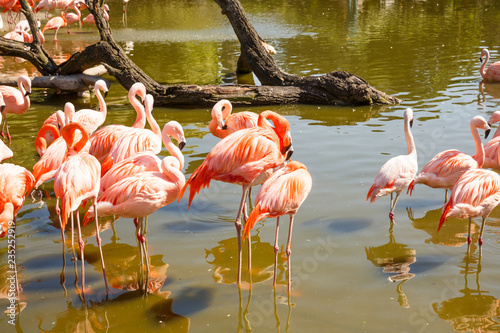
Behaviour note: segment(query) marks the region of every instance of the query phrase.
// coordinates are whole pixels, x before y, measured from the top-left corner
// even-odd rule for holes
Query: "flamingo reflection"
[[[416,275],[410,272],[410,265],[416,262],[416,253],[415,249],[408,248],[407,245],[401,243],[397,243],[393,232],[393,223],[391,223],[389,230],[389,242],[379,246],[365,247],[367,258],[370,261],[377,267],[381,267],[384,273],[394,274],[389,277],[389,281],[394,282],[399,282],[397,288],[399,304],[403,307],[408,308],[409,306],[407,298],[402,288],[404,283]]]
[[[468,332],[496,331],[500,323],[499,319],[500,311],[500,300],[481,289],[479,282],[479,276],[481,272],[481,256],[465,255],[464,260],[465,265],[463,271],[465,284],[464,289],[460,290],[463,296],[448,299],[441,302],[432,304],[433,309],[440,318],[450,323],[453,331]],[[475,274],[476,289],[469,288],[468,283],[468,274]]]

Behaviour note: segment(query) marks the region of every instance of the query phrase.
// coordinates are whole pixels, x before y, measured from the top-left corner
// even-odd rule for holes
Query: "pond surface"
[[[477,114],[487,118],[499,107],[500,84],[481,84],[479,55],[482,48],[488,48],[494,60],[500,60],[500,4],[496,1],[374,1],[250,0],[241,2],[261,36],[277,49],[276,61],[287,72],[299,75],[319,75],[334,70],[345,70],[363,77],[373,86],[402,100],[401,106],[338,107],[305,105],[241,108],[257,112],[270,108],[286,117],[291,125],[296,160],[305,163],[313,177],[313,189],[295,217],[292,253],[292,293],[286,291],[287,256],[280,256],[276,290],[272,284],[274,257],[274,218],[257,224],[252,234],[252,269],[248,271],[246,250],[243,255],[243,288],[237,289],[235,278],[237,241],[233,224],[241,193],[240,186],[214,181],[196,196],[189,211],[185,197],[149,216],[147,241],[156,291],[145,300],[136,289],[139,266],[139,254],[132,219],[100,219],[104,255],[111,292],[106,298],[92,223],[83,230],[86,242],[86,303],[81,301],[74,286],[75,276],[71,248],[63,245],[56,213],[52,180],[44,184],[26,202],[18,215],[16,255],[22,289],[21,301],[27,303],[14,328],[6,315],[0,317],[0,331],[45,332],[93,331],[98,332],[251,332],[479,332],[500,330],[499,273],[500,209],[494,210],[486,223],[482,258],[478,254],[477,241],[480,219],[473,220],[474,233],[470,256],[466,255],[467,220],[448,219],[440,232],[436,233],[445,191],[417,185],[411,197],[403,193],[396,208],[395,225],[388,223],[389,197],[384,197],[371,204],[364,200],[380,166],[391,157],[406,153],[402,115],[407,106],[416,114],[413,129],[420,168],[441,150],[456,148],[473,155],[474,147],[468,121]],[[157,81],[169,84],[217,84],[258,81],[251,76],[237,78],[234,73],[240,46],[226,18],[213,1],[130,1],[125,25],[122,20],[122,2],[108,1],[114,36],[139,66]],[[9,116],[14,157],[7,161],[31,169],[38,159],[33,142],[43,120],[70,100],[78,108],[97,107],[96,97],[81,98],[35,89],[31,96],[32,106],[26,114]],[[188,178],[219,139],[209,134],[210,108],[175,109],[157,108],[154,115],[161,126],[173,118],[182,124],[187,137],[185,174]],[[53,32],[47,32],[45,48],[58,62],[99,39],[94,27],[86,26],[60,29],[58,45],[53,42]],[[112,84],[107,98],[108,116],[105,124],[132,124],[135,118],[124,89],[110,77]],[[33,67],[21,60],[4,59],[2,75],[37,74]],[[9,272],[5,263],[0,269],[1,310],[8,307]],[[0,240],[1,261],[7,263],[7,239]],[[286,243],[287,223],[281,223],[280,244]],[[66,282],[60,283],[64,256]]]

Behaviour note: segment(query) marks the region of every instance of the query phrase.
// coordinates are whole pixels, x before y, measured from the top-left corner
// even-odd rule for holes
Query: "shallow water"
[[[100,219],[103,248],[111,294],[106,297],[92,223],[85,228],[86,303],[80,299],[74,285],[75,275],[70,246],[64,248],[66,282],[61,285],[60,274],[63,269],[63,246],[54,207],[53,180],[43,184],[43,200],[36,191],[18,214],[16,257],[22,285],[22,302],[27,303],[15,327],[10,326],[8,316],[0,316],[0,331],[49,332],[87,331],[108,332],[203,331],[370,332],[434,332],[499,331],[499,289],[497,279],[500,269],[495,253],[500,250],[500,210],[494,210],[486,223],[482,258],[478,257],[477,240],[481,220],[475,220],[471,257],[466,256],[467,221],[449,218],[440,232],[436,233],[445,191],[417,185],[412,196],[402,195],[397,205],[395,225],[391,226],[388,219],[389,197],[384,197],[369,205],[364,199],[380,166],[391,157],[406,153],[402,115],[407,106],[415,111],[414,132],[420,168],[438,152],[453,147],[474,154],[474,148],[468,121],[477,114],[488,118],[498,107],[500,85],[486,84],[480,91],[479,55],[482,48],[489,48],[494,60],[500,59],[498,43],[500,7],[495,1],[462,2],[436,1],[267,1],[241,2],[261,36],[278,50],[275,59],[286,72],[302,75],[319,75],[332,70],[345,70],[358,75],[377,88],[403,100],[400,106],[337,107],[309,105],[272,106],[273,110],[285,116],[291,125],[295,159],[307,165],[313,179],[313,189],[297,214],[294,225],[291,269],[292,293],[288,297],[286,287],[288,265],[282,255],[278,267],[278,285],[274,293],[272,283],[274,256],[273,250],[275,221],[270,218],[257,225],[253,233],[251,275],[247,268],[246,242],[243,257],[243,288],[236,288],[236,239],[234,220],[242,188],[217,181],[197,195],[188,211],[186,198],[161,209],[149,216],[147,240],[156,292],[144,300],[136,290],[140,255],[131,218],[116,221],[112,230],[111,219]],[[216,4],[209,1],[134,1],[129,4],[126,28],[122,22],[122,3],[110,0],[111,24],[116,40],[128,51],[131,58],[152,77],[167,84],[219,84],[255,80],[251,77],[237,78],[234,73],[240,44]],[[78,98],[35,89],[30,110],[23,115],[9,116],[15,156],[7,162],[19,164],[31,170],[38,159],[33,142],[42,121],[69,100],[78,108],[98,106],[95,97]],[[187,138],[185,175],[189,176],[218,141],[208,132],[209,108],[183,109],[155,108],[155,117],[161,126],[173,118],[183,125]],[[47,51],[61,59],[99,38],[91,27],[72,28],[72,35],[60,30],[57,48],[48,33]],[[135,118],[124,89],[109,76],[111,83],[106,124],[120,123],[131,126]],[[2,73],[9,76],[35,72],[26,62],[4,60]],[[9,285],[7,267],[1,266],[0,290],[4,298]],[[280,244],[286,244],[287,224],[284,218],[280,230]],[[2,261],[7,261],[7,239],[0,240]],[[7,298],[0,299],[0,309],[6,309],[9,303]],[[247,108],[258,113],[271,107]]]

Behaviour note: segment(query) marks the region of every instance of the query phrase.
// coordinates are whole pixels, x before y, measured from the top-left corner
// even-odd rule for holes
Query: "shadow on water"
[[[481,261],[481,256],[471,255],[466,255],[463,260],[464,266],[461,265],[464,282],[464,288],[460,290],[449,290],[457,296],[440,302],[433,303],[432,307],[437,315],[442,319],[450,323],[452,329],[458,332],[476,332],[493,331],[498,332],[500,325],[499,314],[500,316],[500,300],[489,294],[489,292],[481,289],[480,284],[480,274],[482,270]],[[473,275],[473,282],[471,284],[475,282],[475,287],[469,287],[469,276]]]

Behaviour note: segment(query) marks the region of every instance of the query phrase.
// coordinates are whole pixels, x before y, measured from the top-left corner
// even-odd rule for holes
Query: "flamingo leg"
[[[139,285],[142,290],[143,287],[143,274],[144,266],[143,249],[141,245],[141,240],[140,242],[141,234],[142,218],[135,219],[134,217],[134,223],[136,226],[136,234],[138,245],[140,252],[140,264],[139,281]]]
[[[392,222],[393,220],[394,222],[394,210],[401,192],[397,193],[393,203],[392,196],[392,192],[391,195],[391,207],[390,211],[389,216]]]
[[[147,216],[144,220],[143,224],[142,233],[141,246],[142,244],[143,252],[145,257],[146,271],[145,292],[146,296],[148,292],[149,276],[150,272],[149,259],[148,253],[146,240],[147,224],[148,217]]]
[[[244,186],[243,184],[243,192],[239,207],[237,216],[235,221],[235,225],[237,234],[238,246],[238,263],[237,284],[239,285],[241,282],[241,265],[242,257],[241,234],[241,217],[244,207],[246,200],[247,195],[249,188],[249,184],[245,184]]]
[[[288,295],[290,295],[291,289],[291,243],[293,224],[294,216],[292,213],[290,216],[289,231],[286,252],[288,260]]]
[[[85,276],[84,263],[85,265],[84,258],[84,242],[82,236],[80,222],[79,218],[78,209],[76,210],[77,222],[78,238],[81,259],[81,265],[82,285],[82,294],[86,293],[85,292]]]
[[[54,41],[55,42],[57,43],[58,39],[57,41],[57,35],[59,28],[58,28],[55,30]]]
[[[469,252],[471,241],[472,243],[471,232],[471,218],[469,217],[468,231],[467,244],[468,242],[467,249],[467,253]]]
[[[274,248],[275,255],[274,266],[274,272],[273,285],[275,288],[276,284],[277,266],[278,258],[279,246],[278,242],[279,224],[279,215],[277,218],[276,226],[276,230]]]
[[[3,138],[5,137],[4,130],[5,130],[6,122],[6,116],[3,115],[3,112],[2,114],[2,128],[0,132],[0,136]]]
[[[483,217],[481,226],[479,240],[478,240],[480,255],[482,254],[482,243],[483,245],[482,237],[484,229],[485,219],[485,217]]]
[[[94,198],[93,201],[94,210],[95,214],[96,237],[96,239],[100,255],[101,262],[103,274],[105,285],[106,291],[106,295],[110,294],[109,293],[109,289],[106,276],[105,270],[105,266],[102,249],[101,244],[101,238],[99,233],[98,218],[96,203],[96,198]]]

